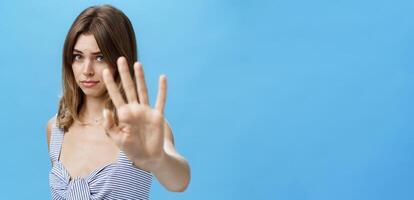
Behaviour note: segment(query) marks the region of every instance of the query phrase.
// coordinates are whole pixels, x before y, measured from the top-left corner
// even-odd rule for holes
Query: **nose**
[[[90,59],[85,59],[83,70],[83,74],[88,77],[93,76],[94,74],[93,62],[90,61]]]

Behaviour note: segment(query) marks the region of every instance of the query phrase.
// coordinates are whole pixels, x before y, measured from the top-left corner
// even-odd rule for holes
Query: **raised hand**
[[[159,85],[157,98],[155,107],[151,108],[148,102],[148,95],[142,65],[137,62],[133,65],[136,78],[136,82],[133,81],[129,71],[127,62],[124,57],[120,57],[117,61],[118,69],[127,100],[126,103],[116,84],[110,71],[106,68],[103,73],[103,79],[110,97],[116,108],[118,116],[118,123],[115,124],[114,113],[106,109],[104,111],[104,121],[103,125],[107,134],[115,143],[138,168],[151,172],[157,168],[165,153],[163,146],[165,130],[164,109],[166,101],[166,75],[161,75],[159,79]]]

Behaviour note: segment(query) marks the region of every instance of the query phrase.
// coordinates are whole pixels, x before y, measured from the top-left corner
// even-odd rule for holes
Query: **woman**
[[[184,191],[190,182],[190,169],[188,163],[175,149],[172,132],[164,117],[164,109],[166,101],[166,76],[160,76],[157,100],[154,108],[150,107],[142,66],[137,60],[137,51],[134,31],[129,19],[119,10],[109,5],[88,7],[76,18],[69,31],[64,44],[63,53],[62,75],[63,95],[60,101],[58,113],[47,124],[47,140],[52,163],[52,168],[49,175],[50,186],[53,199],[148,199],[153,174],[164,187],[171,191]]]

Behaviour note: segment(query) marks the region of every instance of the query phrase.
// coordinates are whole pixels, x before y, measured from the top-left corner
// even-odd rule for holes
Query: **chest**
[[[119,152],[118,148],[105,133],[103,128],[97,127],[71,127],[64,135],[59,159],[70,175],[72,177],[85,177],[95,170],[101,167],[117,161]]]

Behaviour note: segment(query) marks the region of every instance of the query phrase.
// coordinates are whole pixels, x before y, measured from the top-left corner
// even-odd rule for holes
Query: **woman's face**
[[[101,97],[106,92],[106,88],[103,82],[102,73],[105,68],[110,68],[109,65],[100,50],[94,36],[91,34],[85,35],[83,34],[78,37],[77,43],[74,45],[72,69],[77,84],[81,89],[86,96],[95,97]],[[109,70],[113,73],[112,69]]]

